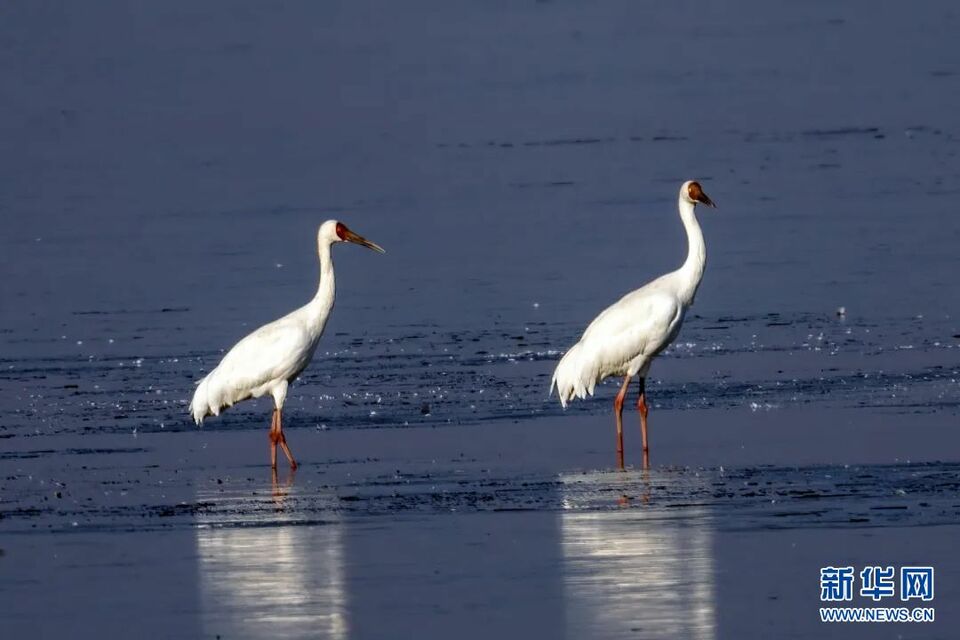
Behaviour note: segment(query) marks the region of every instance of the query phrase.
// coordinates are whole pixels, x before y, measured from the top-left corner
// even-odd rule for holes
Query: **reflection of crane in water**
[[[660,277],[625,296],[602,312],[585,330],[580,340],[568,350],[556,367],[551,384],[551,391],[555,386],[563,407],[575,397],[582,399],[593,394],[596,384],[610,376],[624,376],[623,383],[614,403],[616,419],[618,466],[624,468],[622,421],[623,404],[632,376],[639,376],[638,411],[640,415],[644,466],[649,466],[645,380],[654,357],[671,344],[678,334],[687,310],[692,304],[704,271],[706,255],[704,239],[694,211],[697,203],[715,206],[696,181],[687,181],[681,187],[678,200],[679,212],[688,237],[688,256],[681,268]]]
[[[233,517],[232,522],[220,516],[202,515],[196,533],[203,625],[209,637],[348,638],[349,633],[345,579],[343,523],[337,521],[298,526],[294,516],[284,510],[294,490],[292,473],[282,485],[274,474],[270,497],[266,504],[252,505],[247,490],[242,495],[204,494],[202,500],[221,504],[213,513],[242,513],[242,518]],[[263,521],[251,520],[251,512],[259,514]]]
[[[713,543],[707,510],[702,507],[685,508],[682,514],[646,506],[624,509],[609,509],[611,474],[578,475],[562,476],[564,498],[560,521],[568,637],[583,638],[620,634],[603,632],[614,631],[633,638],[690,638],[698,640],[711,640],[716,637]],[[628,503],[637,506],[647,494],[646,479],[640,479],[639,487],[632,480],[622,493],[640,492],[641,500]]]

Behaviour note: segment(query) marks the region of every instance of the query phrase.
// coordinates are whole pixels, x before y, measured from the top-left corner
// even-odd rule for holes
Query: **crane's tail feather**
[[[563,409],[574,397],[584,399],[589,395],[593,395],[596,383],[596,374],[585,370],[581,355],[581,343],[577,343],[562,357],[556,368],[551,382],[550,393],[556,388]]]
[[[196,424],[200,425],[207,416],[219,416],[222,411],[245,399],[255,395],[259,397],[262,393],[252,392],[243,385],[231,384],[229,378],[229,372],[225,373],[219,367],[214,369],[198,382],[190,406],[189,410]]]
[[[198,382],[192,399],[190,404],[189,411],[196,425],[200,426],[208,413],[209,405],[207,401],[207,396],[208,376],[202,379]]]
[[[211,384],[217,369],[214,369],[198,382],[189,409],[189,411],[194,420],[195,424],[199,426],[203,423],[205,417],[219,415],[222,406],[218,399],[211,399]]]

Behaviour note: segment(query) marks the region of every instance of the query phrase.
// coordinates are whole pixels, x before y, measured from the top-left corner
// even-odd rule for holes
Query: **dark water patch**
[[[807,130],[800,132],[804,136],[818,138],[830,138],[846,136],[855,136],[872,135],[880,133],[879,127],[841,127],[833,129],[821,129]]]
[[[536,147],[540,146],[551,147],[555,146],[582,145],[590,145],[615,142],[616,138],[612,137],[578,137],[574,138],[558,138],[526,141],[521,144],[526,147]]]
[[[91,310],[80,310],[71,312],[72,315],[79,316],[110,316],[115,315],[119,316],[134,315],[142,315],[149,316],[156,313],[185,313],[191,311],[190,307],[162,307],[155,309],[121,309],[99,310],[95,309]]]
[[[63,453],[67,455],[92,455],[115,454],[146,453],[149,449],[138,447],[127,447],[125,448],[72,448],[64,450]]]
[[[243,526],[329,521],[344,518],[392,518],[415,515],[516,511],[594,511],[641,509],[657,518],[708,517],[715,528],[732,531],[783,528],[870,526],[921,526],[954,523],[960,512],[955,496],[960,479],[960,465],[943,463],[909,465],[712,468],[669,468],[625,472],[577,472],[558,475],[506,475],[441,465],[432,473],[352,475],[334,483],[291,482],[264,487],[262,480],[233,475],[224,481],[202,480],[193,472],[182,474],[161,470],[130,470],[100,486],[110,490],[86,491],[83,478],[77,478],[50,507],[50,488],[38,487],[36,479],[23,477],[6,480],[0,529],[11,532],[41,529],[55,531],[148,529],[152,527]],[[167,495],[186,490],[196,498],[172,502]],[[112,473],[106,469],[96,473],[104,477]]]
[[[518,189],[541,188],[552,188],[574,186],[576,182],[570,181],[549,181],[545,182],[514,182],[510,183],[510,186]]]
[[[525,148],[579,146],[584,146],[613,143],[617,141],[617,136],[585,136],[583,137],[567,137],[545,138],[514,142],[507,140],[488,140],[482,143],[458,142],[453,143],[443,142],[435,144],[435,148],[446,149],[466,149],[480,147],[503,149]]]
[[[0,452],[0,460],[26,459],[37,458],[44,456],[53,455],[57,454],[58,452],[54,450],[34,450],[32,451],[12,452],[8,451],[4,452]]]
[[[151,507],[144,512],[150,515],[163,518],[181,516],[199,516],[210,511],[216,505],[212,502],[196,502],[194,503],[181,503],[170,505],[159,505]]]
[[[685,141],[689,139],[683,136],[673,135],[656,135],[651,138],[652,141],[657,142],[666,142]]]

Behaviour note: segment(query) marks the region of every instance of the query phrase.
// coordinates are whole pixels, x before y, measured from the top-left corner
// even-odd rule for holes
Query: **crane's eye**
[[[346,235],[348,230],[346,226],[342,223],[338,222],[336,226],[336,233],[340,240],[345,241],[346,239]]]
[[[698,182],[691,182],[688,188],[688,194],[691,200],[697,201],[701,198],[702,194],[702,190]]]

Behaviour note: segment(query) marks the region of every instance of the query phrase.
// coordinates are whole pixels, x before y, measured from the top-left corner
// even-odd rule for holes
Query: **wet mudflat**
[[[266,439],[258,430],[83,436],[95,448],[71,449],[64,446],[73,436],[50,437],[51,449],[6,452],[4,480],[4,618],[13,630],[51,635],[69,635],[79,619],[99,634],[135,628],[144,636],[258,637],[272,632],[291,637],[387,637],[457,633],[470,637],[526,632],[561,637],[727,637],[766,629],[793,638],[824,633],[817,618],[818,568],[836,562],[937,563],[943,609],[958,595],[950,578],[958,569],[949,546],[958,531],[960,468],[956,463],[897,461],[897,427],[879,424],[860,425],[878,436],[860,464],[837,463],[857,456],[861,443],[835,440],[829,456],[798,426],[822,419],[816,412],[779,412],[785,435],[771,439],[769,416],[749,412],[741,419],[719,411],[664,411],[660,460],[651,470],[609,471],[613,451],[598,446],[598,436],[611,431],[608,416],[475,425],[465,439],[463,427],[293,432],[304,463],[296,473],[281,468],[275,479],[263,463]],[[711,450],[681,442],[706,438],[722,424],[736,432]],[[953,434],[928,416],[924,439],[936,450]],[[949,637],[947,622],[905,631],[904,637]],[[931,460],[935,454],[914,447],[909,452]],[[867,629],[853,628],[852,637],[873,637]],[[675,455],[701,464],[671,464]]]
[[[948,1],[915,7],[751,3],[734,7],[616,3],[600,8],[557,2],[493,5],[347,3],[158,5],[103,4],[54,8],[19,3],[0,8],[0,70],[8,81],[0,105],[0,216],[0,618],[5,635],[43,637],[566,637],[571,638],[952,637],[960,574],[953,548],[960,521],[960,299],[956,286],[960,60],[954,38],[960,18]],[[706,277],[679,339],[654,365],[649,382],[653,469],[613,472],[612,382],[564,412],[546,393],[553,365],[598,311],[630,289],[679,264],[686,250],[674,203],[676,187],[698,177],[720,208],[700,216],[709,249]],[[334,216],[388,249],[385,256],[337,247],[338,302],[314,363],[290,391],[285,427],[303,468],[272,477],[266,465],[268,403],[245,403],[197,430],[185,414],[193,384],[244,333],[306,301],[316,288],[315,229]],[[822,625],[817,617],[820,566],[934,564],[938,623],[931,625]],[[639,433],[627,416],[627,462],[639,463]]]

